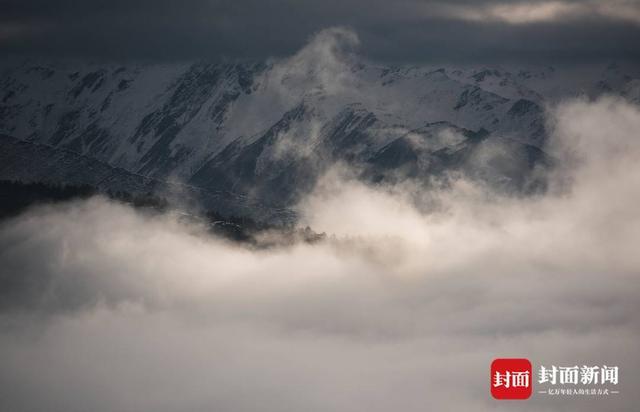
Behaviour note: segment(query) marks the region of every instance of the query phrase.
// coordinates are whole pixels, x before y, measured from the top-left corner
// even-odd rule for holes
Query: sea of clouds
[[[425,192],[410,183],[388,187],[365,185],[343,168],[331,170],[298,207],[302,224],[331,235],[322,243],[255,249],[216,238],[197,225],[185,224],[171,214],[151,216],[103,198],[35,208],[0,224],[0,409],[10,411],[313,411],[544,410],[625,411],[640,403],[640,318],[640,109],[617,98],[602,98],[596,101],[570,100],[549,109],[550,145],[544,149],[555,159],[546,194],[524,197],[504,196],[459,177],[448,187]],[[517,403],[492,400],[489,393],[489,365],[495,357],[527,357],[536,365],[616,365],[620,367],[619,394],[606,397],[546,397],[542,395]]]

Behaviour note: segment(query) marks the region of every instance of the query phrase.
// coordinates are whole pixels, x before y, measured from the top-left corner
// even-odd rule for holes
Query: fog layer
[[[640,110],[622,101],[606,98],[594,102],[575,100],[549,109],[550,146],[545,149],[556,159],[548,194],[523,198],[504,197],[459,178],[449,188],[424,192],[415,184],[377,188],[358,182],[346,170],[332,170],[299,206],[302,222],[331,235],[326,242],[254,251],[207,235],[201,227],[183,224],[171,215],[151,217],[101,198],[59,206],[37,208],[0,225],[0,409],[18,411],[125,411],[256,411],[599,410],[622,411],[640,403],[640,354],[637,349],[640,336],[640,210]],[[536,365],[619,365],[621,394],[604,397],[546,397],[540,394],[523,403],[499,402],[489,397],[489,364],[494,357],[528,357]]]

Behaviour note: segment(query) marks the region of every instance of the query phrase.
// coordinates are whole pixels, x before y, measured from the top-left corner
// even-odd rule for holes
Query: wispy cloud
[[[443,16],[484,23],[501,22],[515,25],[573,20],[602,17],[640,24],[640,3],[633,0],[608,0],[604,1],[539,1],[472,3],[459,5],[451,4],[443,4],[440,9]]]

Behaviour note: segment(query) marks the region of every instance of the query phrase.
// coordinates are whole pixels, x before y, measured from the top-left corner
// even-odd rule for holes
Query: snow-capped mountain
[[[569,96],[615,93],[638,102],[638,69],[612,65],[569,68],[537,67],[410,66],[390,67],[366,61],[345,50],[352,40],[348,32],[320,33],[309,45],[290,58],[260,62],[195,62],[168,64],[89,64],[70,61],[62,62],[5,61],[0,80],[0,128],[3,164],[0,168],[0,178],[85,182],[108,188],[136,181],[124,187],[138,191],[170,181],[184,189],[205,194],[212,207],[233,199],[274,210],[292,205],[332,163],[343,162],[358,166],[364,176],[375,181],[408,177],[424,180],[453,168],[510,189],[525,190],[531,187],[529,173],[538,161],[545,161],[545,105]],[[91,165],[102,172],[92,176]],[[233,211],[235,200],[225,208]]]

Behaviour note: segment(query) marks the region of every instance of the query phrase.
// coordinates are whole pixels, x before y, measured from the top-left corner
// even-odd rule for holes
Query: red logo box
[[[504,400],[505,399],[528,399],[532,393],[532,384],[533,378],[531,362],[527,359],[521,358],[496,359],[492,362],[491,366],[490,387],[492,396],[496,399]]]

